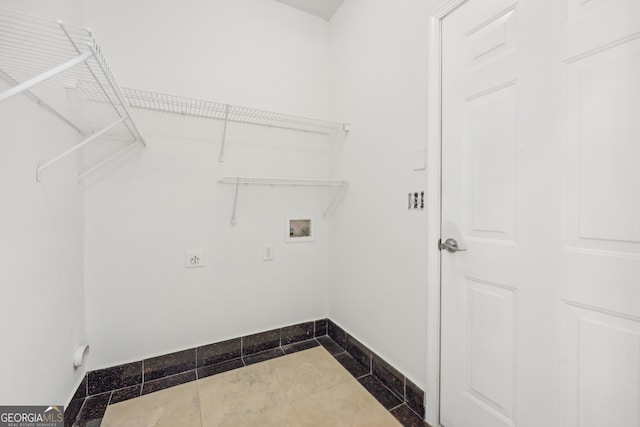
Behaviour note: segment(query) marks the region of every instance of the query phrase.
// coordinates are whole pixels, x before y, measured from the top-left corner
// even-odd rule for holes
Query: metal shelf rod
[[[5,100],[26,90],[58,74],[83,62],[93,56],[93,52],[87,52],[42,74],[11,88],[0,94],[0,102]]]
[[[40,177],[42,172],[49,167],[69,155],[98,138],[113,128],[126,120],[126,118],[121,118],[115,122],[100,131],[93,134],[80,143],[62,153],[44,164],[37,167],[36,175],[36,179],[39,183]]]
[[[79,133],[84,136],[86,135],[82,130],[61,114],[40,98],[27,89],[24,94],[28,96],[42,108],[54,115],[74,129]],[[13,85],[19,84],[19,82],[14,79],[9,75],[0,69],[0,77],[7,81]]]

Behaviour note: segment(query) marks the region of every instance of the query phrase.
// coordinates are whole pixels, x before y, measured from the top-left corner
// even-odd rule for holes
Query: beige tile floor
[[[381,405],[321,346],[202,379],[109,406],[103,419],[102,427],[241,427],[245,426],[276,427],[342,427],[396,427],[402,425]]]

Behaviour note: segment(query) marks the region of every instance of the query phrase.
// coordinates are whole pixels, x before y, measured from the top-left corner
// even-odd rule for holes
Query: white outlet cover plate
[[[187,250],[185,253],[185,268],[200,268],[205,266],[205,252],[202,250]]]

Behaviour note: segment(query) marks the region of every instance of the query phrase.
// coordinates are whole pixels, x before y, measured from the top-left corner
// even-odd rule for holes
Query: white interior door
[[[441,251],[441,424],[447,427],[561,426],[582,427],[611,426],[640,427],[640,0],[467,0],[442,19],[442,240],[453,238],[464,252]]]

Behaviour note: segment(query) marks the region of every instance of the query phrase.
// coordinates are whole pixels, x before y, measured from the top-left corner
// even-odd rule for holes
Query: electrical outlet
[[[185,268],[193,268],[204,267],[204,261],[205,263],[204,254],[204,250],[188,250],[185,254]]]
[[[420,210],[421,211],[425,209],[425,192],[421,191],[420,193],[416,192],[412,192],[408,193],[408,210],[412,211],[416,211]]]
[[[270,243],[268,243],[263,245],[263,261],[268,261],[273,260],[273,245]]]

